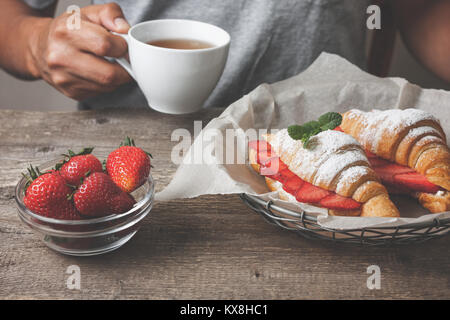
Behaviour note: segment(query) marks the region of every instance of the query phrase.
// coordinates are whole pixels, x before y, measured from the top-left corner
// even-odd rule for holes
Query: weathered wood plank
[[[153,173],[159,189],[168,183],[176,168],[169,160],[171,147],[177,142],[170,142],[170,134],[174,128],[192,129],[193,119],[204,118],[204,124],[220,110],[212,110],[205,114],[182,117],[168,116],[149,111],[106,110],[101,112],[41,113],[0,111],[0,298],[50,298],[115,299],[150,298],[154,299],[175,298],[179,299],[202,298],[283,299],[316,298],[425,298],[429,299],[450,298],[450,258],[447,237],[412,246],[385,248],[372,248],[339,245],[308,240],[270,225],[244,205],[236,195],[202,197],[195,199],[157,203],[141,229],[131,241],[119,250],[102,256],[86,258],[68,257],[52,252],[18,219],[13,198],[14,186],[28,161],[36,164],[56,156],[69,147],[77,149],[87,144],[97,146],[99,152],[111,151],[125,134],[132,136],[155,156]],[[66,289],[66,268],[73,263],[81,267],[81,291]],[[382,271],[381,290],[370,290],[366,288],[367,267],[374,264],[379,265]]]

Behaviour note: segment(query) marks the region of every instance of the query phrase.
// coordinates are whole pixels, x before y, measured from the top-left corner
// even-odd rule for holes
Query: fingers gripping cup
[[[163,20],[154,20],[140,23],[131,28],[127,35],[119,35],[126,39],[129,49],[130,63],[124,59],[117,59],[118,63],[127,70],[136,81],[144,94],[150,107],[160,112],[172,114],[182,114],[194,112],[200,110],[204,103],[215,87],[224,69],[227,58],[230,41],[230,35],[222,29],[210,24],[189,20],[165,19]]]

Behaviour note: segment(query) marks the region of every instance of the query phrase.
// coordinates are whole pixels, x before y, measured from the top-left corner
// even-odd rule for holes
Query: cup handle
[[[123,58],[111,58],[115,61],[127,71],[134,80],[136,80],[135,75],[130,64],[126,59],[122,57]],[[110,32],[113,34],[122,37],[129,45],[129,38],[128,34],[122,34],[114,32]]]

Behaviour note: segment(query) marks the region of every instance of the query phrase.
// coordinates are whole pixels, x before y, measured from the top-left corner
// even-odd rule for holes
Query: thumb
[[[107,3],[109,4],[89,6],[85,8],[86,10],[84,13],[89,20],[94,23],[101,25],[110,31],[121,33],[127,33],[130,27],[128,23],[125,18],[121,8],[117,3]]]

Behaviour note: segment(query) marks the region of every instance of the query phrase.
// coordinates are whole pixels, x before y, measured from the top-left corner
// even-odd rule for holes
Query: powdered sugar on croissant
[[[392,147],[400,142],[397,138],[403,138],[409,131],[405,131],[405,128],[412,129],[419,127],[433,127],[440,135],[445,136],[441,128],[437,119],[432,115],[424,111],[416,109],[394,109],[381,111],[376,109],[369,112],[359,111],[361,110],[353,109],[344,114],[344,118],[341,127],[346,132],[357,138],[358,141],[361,142],[366,149],[386,159],[392,160]],[[352,126],[353,129],[351,133],[344,129],[349,121],[358,122],[358,126]],[[392,142],[386,145],[386,141]]]
[[[363,148],[352,136],[339,131],[328,130],[319,133],[311,138],[308,148],[303,147],[303,141],[291,139],[286,128],[273,135],[268,135],[266,139],[290,170],[305,181],[329,191],[333,191],[342,196],[352,198],[357,201],[364,203],[361,212],[361,216],[399,216],[398,211],[389,199],[385,188],[379,183],[375,172],[371,169]]]
[[[359,143],[351,136],[338,131],[324,131],[312,137],[310,141],[310,149],[303,148],[303,141],[291,139],[286,128],[276,134],[268,137],[268,141],[276,152],[280,155],[282,161],[288,165],[289,169],[303,179],[319,186],[325,185],[326,189],[335,191],[331,187],[333,181],[338,174],[352,164],[359,163],[368,165],[368,161]]]
[[[445,133],[440,125],[439,120],[427,112],[416,109],[397,109],[381,111],[375,110],[368,112],[353,109],[343,114],[343,119],[341,125],[342,130],[356,138],[365,148],[380,157],[411,168],[426,176],[429,181],[448,190],[450,189],[450,151],[447,145]]]

